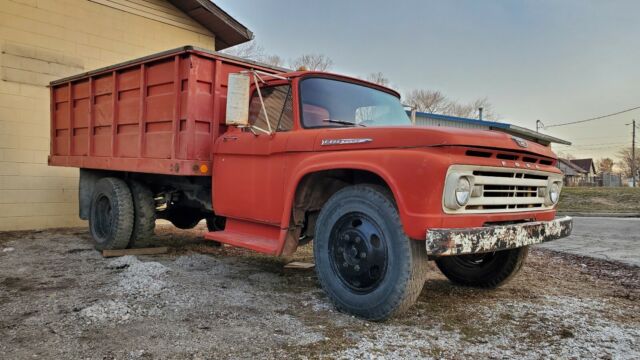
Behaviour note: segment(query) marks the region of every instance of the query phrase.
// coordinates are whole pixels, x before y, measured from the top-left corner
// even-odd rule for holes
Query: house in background
[[[585,159],[574,159],[568,160],[573,164],[578,166],[586,172],[588,177],[594,177],[596,174],[595,164],[592,158],[587,158]]]
[[[0,231],[75,226],[83,224],[78,218],[78,168],[47,167],[50,142],[50,109],[48,84],[52,80],[157,52],[186,45],[193,45],[212,50],[220,50],[252,39],[252,32],[209,0],[19,0],[0,0]]]
[[[592,158],[587,158],[585,159],[558,159],[558,166],[565,176],[564,180],[565,186],[599,186],[614,187],[621,186],[622,183],[620,175],[607,172],[599,173],[601,174],[596,173],[595,163]]]
[[[564,175],[564,186],[579,186],[586,183],[588,176],[588,172],[581,167],[575,164],[570,160],[559,158],[557,165]]]
[[[584,176],[582,182],[579,186],[602,186],[602,180],[596,172],[594,159],[590,158],[584,159],[574,159],[568,160],[573,164],[585,171]]]

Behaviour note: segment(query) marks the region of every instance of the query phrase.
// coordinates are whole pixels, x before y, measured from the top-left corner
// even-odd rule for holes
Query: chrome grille
[[[483,167],[460,165],[450,167],[449,172],[454,171],[458,173],[472,175],[474,182],[472,194],[467,205],[455,210],[444,207],[445,213],[499,213],[544,210],[554,208],[545,204],[545,195],[550,179],[561,179],[561,175],[552,173],[526,169]]]

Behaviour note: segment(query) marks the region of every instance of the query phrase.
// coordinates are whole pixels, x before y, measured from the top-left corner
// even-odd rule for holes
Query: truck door
[[[251,129],[232,128],[217,140],[214,156],[213,183],[213,205],[215,213],[231,218],[244,219],[279,225],[281,220],[284,206],[285,164],[286,146],[293,124],[292,90],[290,84],[261,88],[266,114],[256,91],[251,98],[249,110],[249,123],[255,127]]]

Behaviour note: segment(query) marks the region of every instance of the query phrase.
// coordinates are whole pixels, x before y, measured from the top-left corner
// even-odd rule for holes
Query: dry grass
[[[609,212],[632,213],[640,212],[640,188],[630,188],[624,187],[616,188],[596,187],[598,188],[584,187],[565,187],[563,189],[558,210],[563,211],[596,212]]]

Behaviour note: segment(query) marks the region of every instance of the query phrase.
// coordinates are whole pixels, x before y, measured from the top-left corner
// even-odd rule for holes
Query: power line
[[[614,136],[596,136],[590,137],[570,138],[573,140],[581,140],[600,139],[617,139],[621,137],[621,135],[618,135]]]
[[[636,162],[635,150],[636,144],[635,146],[636,140],[636,121],[635,119],[629,124],[625,124],[628,125],[632,125],[632,137],[631,154],[632,152],[631,161],[631,171],[632,183],[632,187],[636,188],[636,170],[635,166]]]
[[[609,143],[601,143],[581,144],[571,144],[573,145],[558,144],[559,146],[576,147],[588,147],[604,145],[625,145],[628,143],[626,142],[611,142]]]
[[[570,122],[550,125],[544,127],[545,129],[555,127],[563,126],[582,123],[586,122],[593,121],[609,117],[621,114],[635,110],[640,109],[640,105],[635,107],[609,114],[587,119]]]
[[[558,150],[565,151],[575,151],[579,152],[586,151],[601,151],[616,150],[620,150],[625,148],[624,146],[620,145],[616,146],[607,146],[588,148],[562,148]]]

